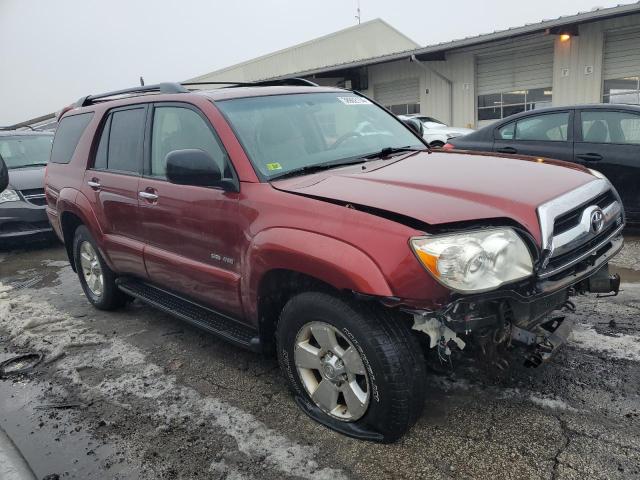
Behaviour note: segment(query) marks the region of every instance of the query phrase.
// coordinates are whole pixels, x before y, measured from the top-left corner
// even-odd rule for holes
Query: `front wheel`
[[[425,387],[425,366],[421,349],[404,321],[378,305],[359,303],[320,292],[308,292],[297,295],[288,302],[283,310],[277,331],[279,363],[302,408],[315,419],[334,429],[351,436],[386,442],[396,441],[413,425],[422,410]]]

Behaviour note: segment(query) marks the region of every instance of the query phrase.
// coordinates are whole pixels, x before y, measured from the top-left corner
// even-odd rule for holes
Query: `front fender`
[[[380,296],[394,296],[385,277],[376,262],[360,249],[334,238],[308,231],[285,228],[271,228],[256,235],[252,240],[244,258],[244,264],[248,266],[248,274],[242,276],[243,303],[250,318],[256,318],[260,282],[267,272],[277,269],[283,269],[298,272],[320,280],[339,290],[351,290],[362,293]]]

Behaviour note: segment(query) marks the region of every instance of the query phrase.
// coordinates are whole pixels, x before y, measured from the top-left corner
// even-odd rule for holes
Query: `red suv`
[[[571,328],[570,322],[547,316],[567,304],[570,294],[586,292],[617,292],[620,278],[608,275],[608,260],[622,248],[623,210],[617,193],[603,176],[582,167],[559,162],[460,152],[431,152],[418,135],[394,115],[356,91],[301,85],[245,85],[195,92],[179,84],[165,84],[85,97],[61,116],[46,179],[47,211],[91,304],[100,309],[115,309],[134,297],[237,344],[256,351],[274,352],[302,410],[321,423],[353,437],[387,442],[397,440],[418,418],[426,392],[425,353],[445,361],[463,351],[494,352],[520,344],[529,364],[539,365],[563,343]]]

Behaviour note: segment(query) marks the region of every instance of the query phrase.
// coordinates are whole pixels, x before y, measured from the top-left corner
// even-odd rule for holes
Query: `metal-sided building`
[[[305,77],[324,85],[337,85],[362,91],[397,113],[424,113],[456,126],[476,127],[521,111],[555,105],[608,102],[640,104],[640,3],[590,11],[474,37],[418,48],[406,37],[379,19],[235,66],[199,77],[197,81],[276,79],[290,77]],[[386,49],[387,52],[368,56],[366,51]]]

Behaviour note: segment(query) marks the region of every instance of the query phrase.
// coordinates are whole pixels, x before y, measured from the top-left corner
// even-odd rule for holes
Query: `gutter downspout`
[[[447,83],[449,87],[449,114],[450,112],[449,121],[449,126],[453,126],[453,81],[436,70],[430,66],[418,60],[414,53],[410,56],[410,61],[416,63],[426,71],[433,73],[438,77]]]

